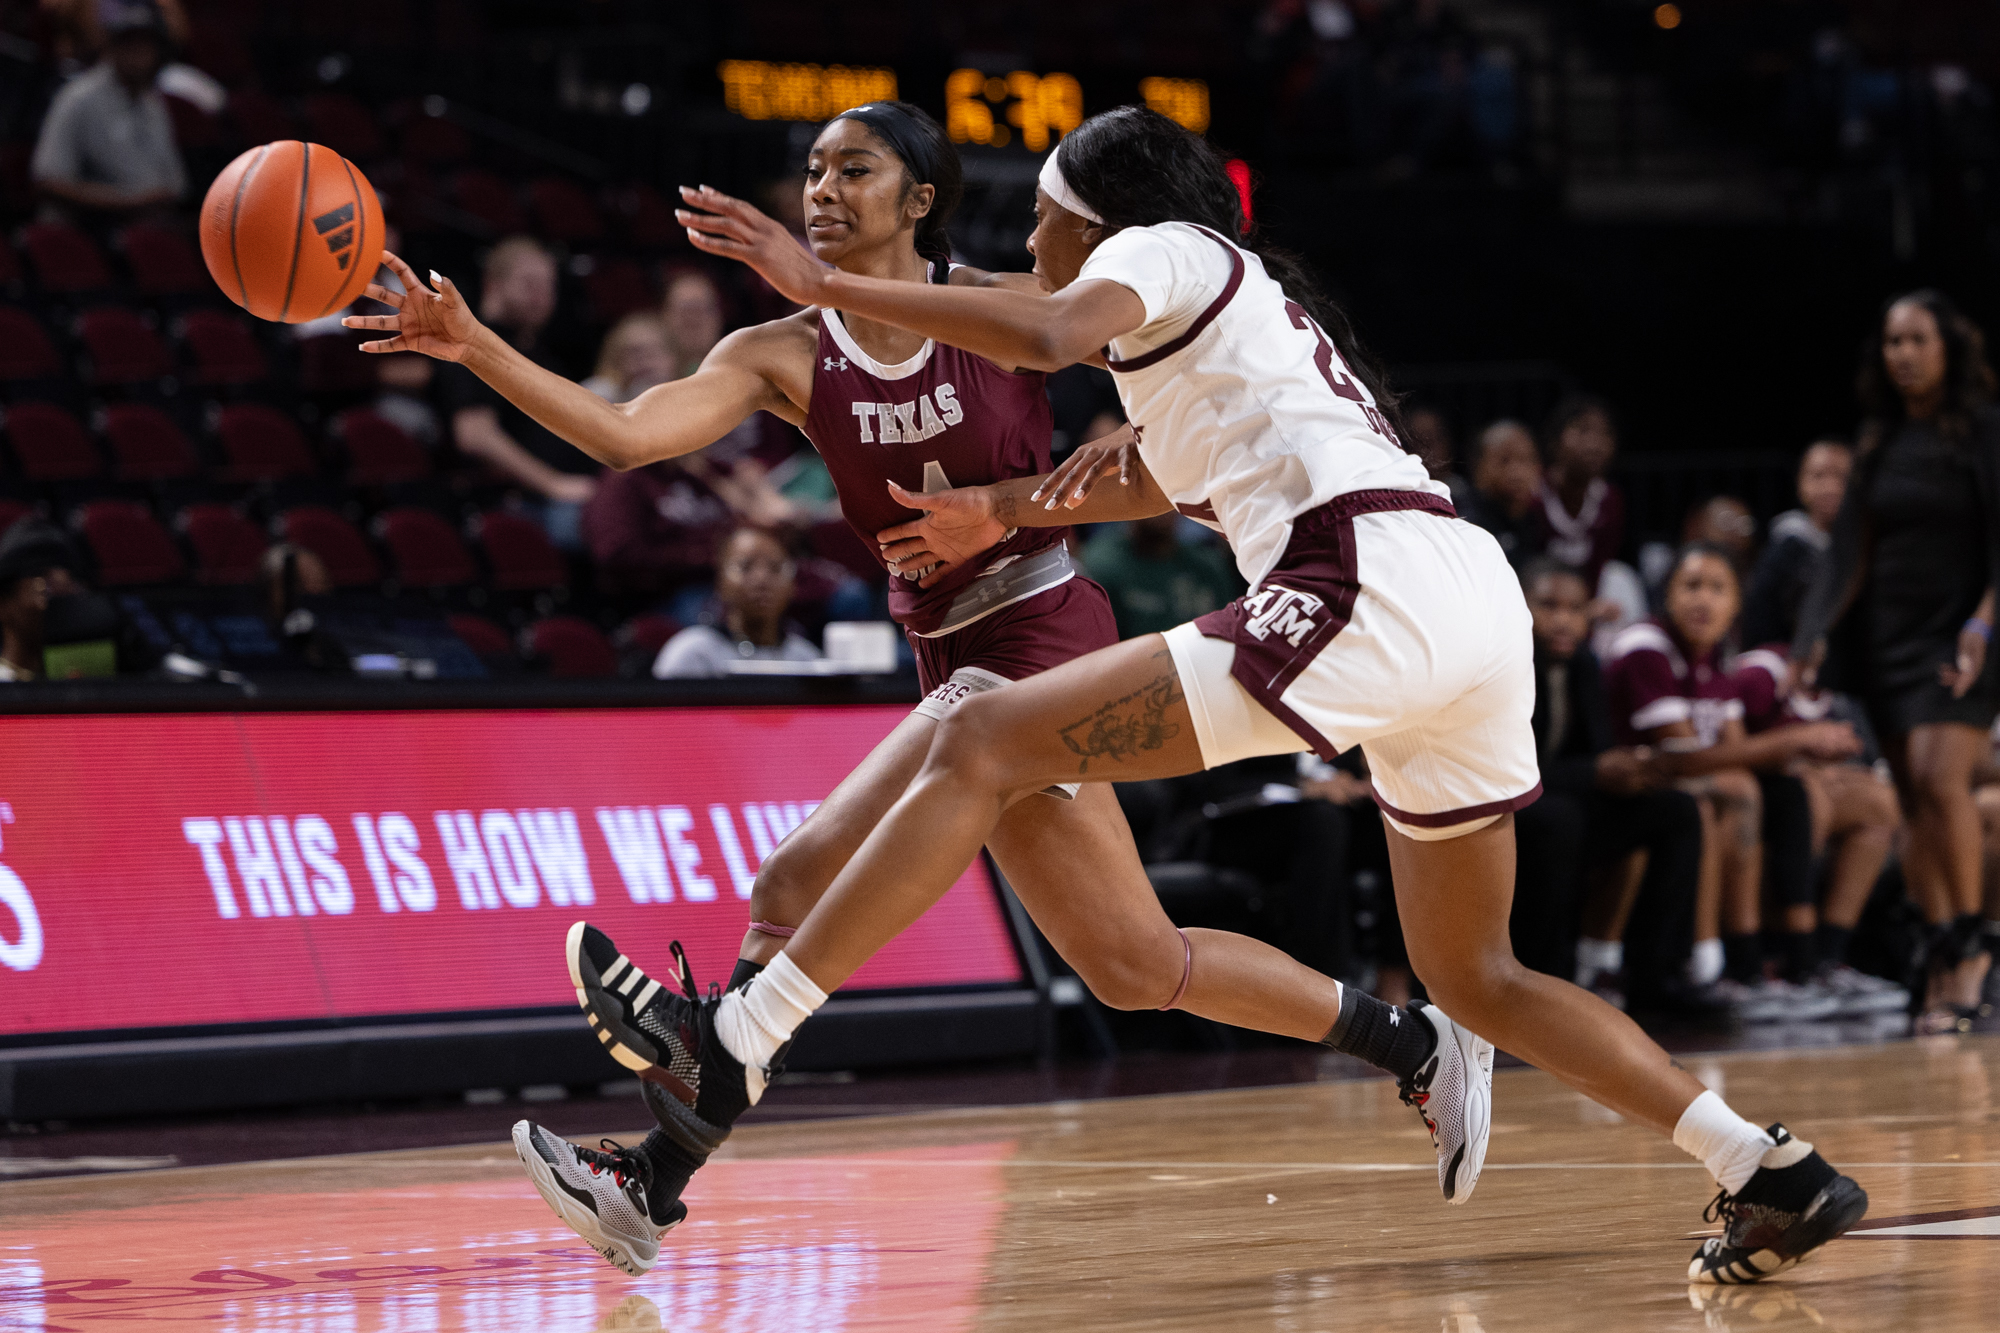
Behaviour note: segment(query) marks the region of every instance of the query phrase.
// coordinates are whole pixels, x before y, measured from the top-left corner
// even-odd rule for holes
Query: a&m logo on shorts
[[[1244,599],[1244,606],[1251,614],[1244,627],[1260,642],[1275,635],[1286,639],[1292,647],[1298,647],[1304,638],[1314,630],[1316,623],[1312,618],[1324,605],[1323,599],[1312,594],[1268,584],[1258,592]]]

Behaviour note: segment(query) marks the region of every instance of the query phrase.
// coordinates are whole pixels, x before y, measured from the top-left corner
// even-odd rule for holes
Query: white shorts
[[[1343,496],[1296,519],[1291,545],[1256,590],[1219,611],[1166,632],[1208,768],[1253,756],[1314,749],[1327,759],[1359,743],[1368,760],[1377,803],[1398,831],[1422,841],[1462,836],[1538,799],[1541,789],[1531,721],[1535,692],[1530,617],[1516,576],[1490,533],[1452,517],[1446,502],[1422,492],[1369,491]]]
[[[950,678],[925,695],[913,709],[913,713],[941,722],[950,711],[974,695],[1010,684],[1008,679],[988,670],[975,667],[961,667],[954,671]],[[1062,783],[1043,788],[1040,794],[1073,801],[1080,790],[1081,783]]]

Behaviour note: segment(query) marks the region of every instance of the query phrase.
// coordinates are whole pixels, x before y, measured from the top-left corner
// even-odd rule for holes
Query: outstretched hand
[[[820,293],[830,269],[805,250],[783,226],[747,202],[705,186],[679,188],[686,206],[676,210],[676,218],[686,229],[690,240],[699,250],[747,263],[788,299],[805,306],[825,304]]]
[[[1100,479],[1116,474],[1120,485],[1131,485],[1134,465],[1137,460],[1138,432],[1128,423],[1109,433],[1079,447],[1044,479],[1030,497],[1032,502],[1041,502],[1047,511],[1061,507],[1073,509],[1083,504]]]
[[[364,296],[395,309],[397,314],[384,316],[348,316],[342,322],[347,328],[391,333],[395,336],[361,343],[360,350],[368,353],[417,352],[445,361],[463,361],[482,327],[454,283],[432,271],[436,289],[425,286],[401,258],[384,250],[383,262],[393,271],[406,289],[399,293],[371,282],[365,289]]]
[[[920,587],[931,587],[956,566],[966,563],[1005,539],[1008,528],[997,519],[992,492],[987,487],[966,487],[926,493],[911,492],[891,481],[887,488],[898,503],[927,512],[915,520],[883,529],[876,537],[892,574],[917,582]]]

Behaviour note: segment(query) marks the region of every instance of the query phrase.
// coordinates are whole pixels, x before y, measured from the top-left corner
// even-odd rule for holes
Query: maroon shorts
[[[972,669],[1015,682],[1119,641],[1108,595],[1096,582],[1079,575],[1058,586],[1001,608],[961,629],[933,639],[907,635],[916,656],[921,686],[926,695],[949,680],[957,670]]]

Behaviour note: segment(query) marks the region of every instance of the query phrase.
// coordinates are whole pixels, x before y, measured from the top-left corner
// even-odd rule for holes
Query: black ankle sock
[[[766,965],[740,958],[736,962],[728,983],[726,990],[732,992],[739,990],[763,970]]]
[[[1784,975],[1789,982],[1800,983],[1809,979],[1816,965],[1816,935],[1812,932],[1788,931],[1781,934]]]
[[[1853,927],[1844,927],[1823,922],[1817,927],[1819,957],[1823,962],[1839,965],[1845,963],[1853,931]]]
[[[652,1180],[647,1191],[648,1211],[655,1225],[665,1222],[693,1173],[705,1159],[696,1159],[679,1146],[664,1130],[657,1127],[650,1131],[639,1147],[652,1169]]]
[[[1355,1056],[1404,1080],[1411,1079],[1436,1047],[1437,1037],[1432,1025],[1405,1009],[1397,1008],[1352,987],[1343,987],[1341,1009],[1333,1026],[1320,1043]]]
[[[1756,932],[1736,935],[1725,935],[1722,940],[1725,954],[1724,975],[1743,984],[1755,984],[1762,976],[1762,949],[1760,936]]]

